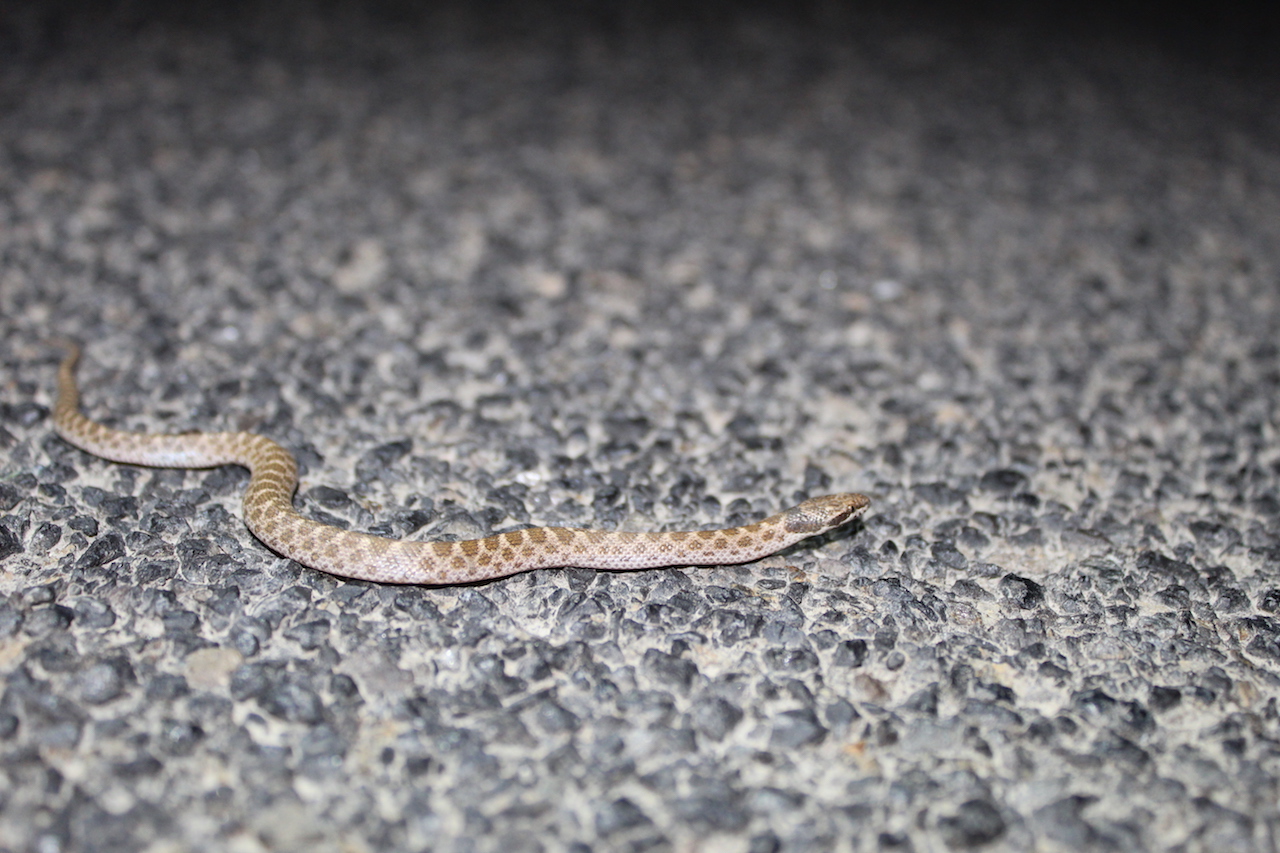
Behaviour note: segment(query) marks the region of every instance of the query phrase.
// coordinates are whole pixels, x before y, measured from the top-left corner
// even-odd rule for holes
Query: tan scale
[[[870,500],[862,494],[835,494],[811,499],[754,524],[718,530],[632,533],[554,527],[532,528],[459,543],[395,540],[335,527],[303,517],[291,503],[298,483],[296,461],[289,451],[267,437],[247,432],[197,432],[174,435],[123,432],[92,421],[81,415],[74,371],[80,349],[71,343],[59,372],[53,427],[64,440],[89,453],[115,462],[156,467],[196,469],[232,464],[247,467],[252,474],[243,501],[245,523],[256,537],[274,551],[307,566],[339,576],[378,582],[440,585],[481,581],[538,568],[574,567],[613,570],[748,563],[784,549],[807,538],[842,526],[865,512]]]

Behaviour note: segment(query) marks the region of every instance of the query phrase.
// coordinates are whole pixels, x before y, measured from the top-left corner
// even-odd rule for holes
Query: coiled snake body
[[[92,421],[81,415],[74,371],[80,348],[68,343],[68,354],[60,366],[53,424],[62,439],[89,453],[116,462],[147,466],[195,469],[234,464],[247,467],[252,475],[244,497],[244,520],[253,534],[275,552],[315,569],[344,577],[378,582],[441,585],[487,580],[537,568],[570,567],[623,570],[677,566],[740,564],[753,561],[844,524],[865,512],[870,500],[861,494],[840,494],[814,498],[754,524],[716,530],[677,532],[617,532],[551,527],[526,528],[475,540],[426,542],[397,540],[345,530],[306,518],[293,509],[292,498],[298,483],[296,461],[290,452],[267,437],[247,432],[198,432],[172,435],[122,432]]]

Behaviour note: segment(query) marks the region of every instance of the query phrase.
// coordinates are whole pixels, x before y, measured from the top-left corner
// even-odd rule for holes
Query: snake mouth
[[[834,527],[841,526],[854,518],[858,514],[859,509],[852,506],[833,519],[832,526]]]
[[[864,499],[862,502],[851,503],[848,507],[832,519],[831,527],[833,528],[841,526],[861,515],[869,505],[869,501]]]

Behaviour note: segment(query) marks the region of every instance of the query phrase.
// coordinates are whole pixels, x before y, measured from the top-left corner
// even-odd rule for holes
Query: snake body
[[[862,514],[870,503],[862,494],[840,494],[814,498],[756,523],[724,529],[676,532],[617,532],[555,527],[532,527],[474,540],[428,542],[397,540],[342,529],[306,518],[294,509],[292,499],[298,483],[296,460],[288,450],[267,437],[247,432],[194,432],[174,435],[124,432],[87,419],[80,411],[74,372],[80,348],[67,343],[68,354],[60,365],[53,422],[56,432],[69,443],[89,453],[116,462],[155,467],[197,469],[232,464],[247,467],[252,474],[243,501],[244,521],[254,535],[272,550],[309,567],[343,577],[388,583],[444,585],[486,580],[538,568],[570,567],[622,570],[678,566],[723,565],[751,562],[786,548],[802,540],[840,526]]]

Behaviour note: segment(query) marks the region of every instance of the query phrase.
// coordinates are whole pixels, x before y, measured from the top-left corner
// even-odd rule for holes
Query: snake
[[[623,571],[654,568],[732,565],[752,562],[849,523],[867,510],[871,501],[864,494],[848,493],[815,497],[755,523],[721,529],[665,532],[627,532],[555,527],[528,527],[477,539],[454,541],[399,540],[345,529],[305,517],[294,508],[293,497],[298,485],[298,466],[293,454],[272,439],[252,432],[189,432],[174,434],[128,432],[112,428],[82,415],[75,371],[81,348],[73,342],[63,341],[66,354],[59,367],[57,396],[53,412],[53,428],[62,439],[83,451],[112,462],[160,468],[203,469],[235,464],[250,469],[250,479],[243,496],[243,521],[255,537],[274,552],[310,568],[344,578],[391,584],[449,585],[479,582],[540,568],[576,568]]]

